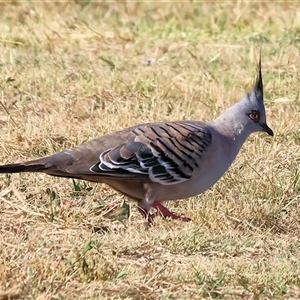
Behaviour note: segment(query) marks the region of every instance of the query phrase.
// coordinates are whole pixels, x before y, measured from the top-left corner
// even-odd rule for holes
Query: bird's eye
[[[258,111],[254,110],[253,110],[247,115],[255,122],[259,122],[260,118],[260,113]]]

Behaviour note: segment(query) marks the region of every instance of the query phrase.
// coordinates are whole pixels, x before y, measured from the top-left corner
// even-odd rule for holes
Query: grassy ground
[[[167,204],[175,212],[184,213],[193,220],[189,224],[157,218],[155,227],[147,229],[134,204],[105,186],[51,177],[40,174],[2,175],[0,184],[0,299],[243,299],[296,299],[300,297],[300,225],[299,207],[300,173],[299,169],[300,119],[299,87],[300,43],[300,15],[297,3],[237,3],[231,2],[199,3],[109,3],[98,4],[78,2],[59,4],[0,3],[0,68],[1,72],[0,119],[0,160],[3,164],[47,155],[115,130],[139,123],[150,121],[192,119],[205,121],[213,118],[243,95],[253,84],[261,44],[266,109],[269,126],[277,133],[273,139],[265,134],[255,134],[249,138],[231,168],[214,187],[200,196]],[[120,210],[108,212],[108,203],[120,203]],[[97,231],[92,229],[103,226],[107,230]],[[127,203],[131,206],[129,219]]]

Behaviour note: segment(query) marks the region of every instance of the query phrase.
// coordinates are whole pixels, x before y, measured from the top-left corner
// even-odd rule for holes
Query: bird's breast
[[[202,193],[214,185],[223,175],[232,163],[237,154],[232,152],[239,152],[232,149],[232,146],[229,141],[227,144],[217,143],[218,147],[211,147],[205,153],[199,162],[198,167],[194,171],[192,177],[185,181],[177,184],[169,185],[162,185],[156,186],[153,190],[155,194],[154,198],[161,200],[173,200],[191,197],[195,196]]]

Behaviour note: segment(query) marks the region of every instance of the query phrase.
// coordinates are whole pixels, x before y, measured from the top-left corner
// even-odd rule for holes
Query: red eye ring
[[[260,113],[258,111],[254,110],[252,110],[248,115],[250,118],[251,119],[255,122],[259,122],[260,118]]]

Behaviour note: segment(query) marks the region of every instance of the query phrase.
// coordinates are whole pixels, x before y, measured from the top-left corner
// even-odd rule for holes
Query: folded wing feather
[[[133,129],[133,137],[126,143],[107,150],[101,153],[98,162],[90,168],[91,173],[99,173],[125,171],[130,173],[147,174],[153,182],[157,182],[164,185],[174,184],[185,181],[192,177],[195,169],[199,167],[203,152],[207,150],[211,143],[212,137],[210,130],[204,123],[187,122],[176,122],[149,124],[140,126]]]

